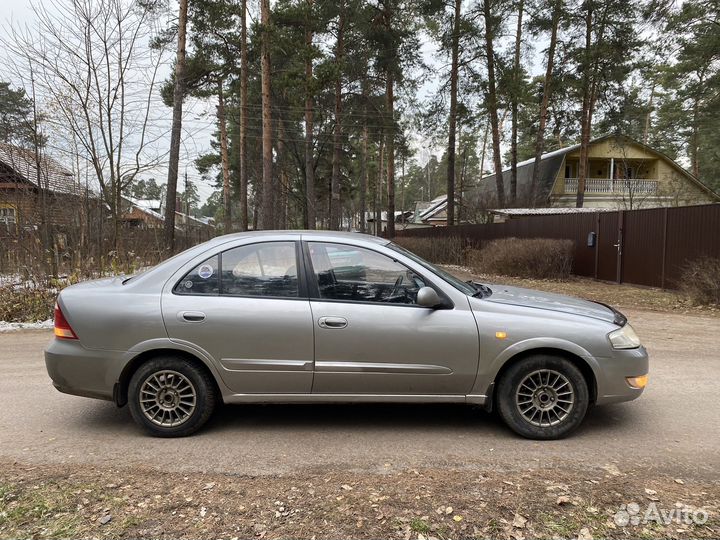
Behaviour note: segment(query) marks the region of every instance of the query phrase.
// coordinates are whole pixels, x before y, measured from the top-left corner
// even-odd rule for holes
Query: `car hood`
[[[620,320],[625,318],[616,311],[609,307],[599,303],[568,296],[529,289],[504,285],[488,284],[493,293],[482,301],[527,307],[566,313],[593,318],[612,323],[620,324]]]

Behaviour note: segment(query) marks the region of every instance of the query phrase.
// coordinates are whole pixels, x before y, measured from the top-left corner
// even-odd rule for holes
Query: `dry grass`
[[[423,258],[434,263],[443,264],[463,265],[466,261],[466,254],[463,239],[459,237],[397,237],[393,241]]]
[[[681,290],[694,305],[700,305],[720,307],[720,259],[705,257],[687,263],[683,270],[681,281]]]
[[[535,466],[519,472],[471,469],[413,469],[372,474],[326,469],[285,476],[257,477],[216,474],[187,474],[156,471],[57,466],[33,467],[6,463],[0,468],[0,537],[209,538],[389,538],[412,540],[422,537],[449,538],[532,538],[577,537],[583,529],[594,537],[623,538],[716,538],[720,533],[718,514],[720,488],[716,482],[672,477],[646,471],[621,472],[614,468],[573,470],[569,468],[547,470]],[[619,528],[612,519],[622,505],[634,501],[644,507],[654,500],[659,508],[674,509],[678,501],[691,508],[701,508],[710,515],[706,524],[634,525]]]
[[[0,287],[0,321],[13,322],[33,322],[44,321],[53,317],[53,309],[58,290],[49,288],[19,287],[10,285]]]
[[[572,260],[573,244],[572,240],[538,238],[534,239],[516,238],[510,237],[496,240],[489,242],[480,250],[472,250],[468,258],[468,265],[476,272],[482,274],[490,273],[527,278],[552,279],[567,279],[570,275],[572,268]]]

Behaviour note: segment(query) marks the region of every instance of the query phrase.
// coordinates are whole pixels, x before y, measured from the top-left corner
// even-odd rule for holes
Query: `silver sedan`
[[[606,305],[526,289],[462,281],[389,241],[355,233],[274,231],[226,235],[194,247],[139,275],[81,283],[64,289],[59,296],[55,313],[55,337],[45,351],[47,370],[57,390],[71,394],[114,401],[119,407],[127,404],[134,419],[151,434],[166,437],[190,435],[204,425],[219,403],[457,402],[494,408],[512,430],[528,438],[553,439],[565,436],[581,423],[589,405],[633,400],[642,393],[647,381],[648,355],[623,315]]]

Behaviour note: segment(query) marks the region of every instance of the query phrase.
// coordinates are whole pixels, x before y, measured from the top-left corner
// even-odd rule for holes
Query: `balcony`
[[[620,179],[598,178],[587,178],[585,185],[585,194],[612,195],[656,195],[658,192],[658,179]],[[578,188],[578,178],[564,178],[564,194],[577,194]]]

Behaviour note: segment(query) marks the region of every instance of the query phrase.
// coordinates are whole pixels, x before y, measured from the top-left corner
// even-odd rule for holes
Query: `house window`
[[[5,207],[0,207],[0,223],[9,224],[16,224],[16,208],[7,206]]]
[[[565,178],[576,178],[577,176],[576,167],[576,163],[566,163],[565,170]]]

